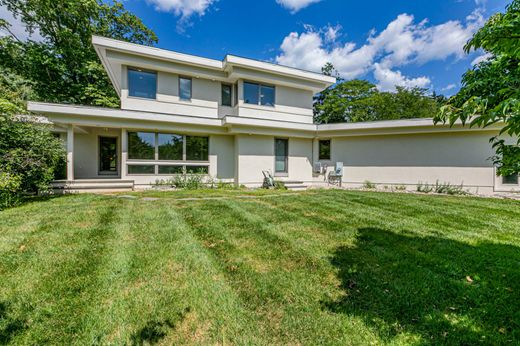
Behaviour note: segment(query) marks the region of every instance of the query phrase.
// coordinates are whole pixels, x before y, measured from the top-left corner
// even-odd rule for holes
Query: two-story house
[[[313,123],[313,96],[336,82],[335,78],[311,72],[231,55],[221,61],[94,36],[92,42],[121,101],[121,110],[61,104],[29,103],[29,110],[47,116],[67,145],[67,179],[64,184],[74,189],[85,188],[149,187],[156,181],[170,178],[180,173],[201,174],[223,181],[250,186],[262,185],[262,171],[267,170],[280,180],[299,182],[306,185],[326,185],[326,174],[336,162],[343,162],[343,181],[345,186],[360,186],[367,180],[380,185],[402,185],[411,187],[420,182],[434,183],[438,181],[460,184],[483,193],[519,188],[518,177],[498,178],[488,158],[493,155],[488,139],[500,128],[472,129],[461,126],[434,126],[431,119],[317,125]],[[315,169],[320,162],[329,169]]]

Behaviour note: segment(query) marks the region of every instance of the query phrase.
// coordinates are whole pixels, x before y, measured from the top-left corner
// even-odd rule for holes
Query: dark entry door
[[[118,173],[117,145],[117,137],[99,137],[99,173],[105,175],[117,175]]]

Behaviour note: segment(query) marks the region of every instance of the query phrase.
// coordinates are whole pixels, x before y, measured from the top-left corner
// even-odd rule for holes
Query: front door
[[[288,173],[288,139],[284,139],[276,138],[275,141],[275,175],[283,176]]]
[[[118,173],[117,143],[117,137],[99,137],[99,175],[117,175]]]

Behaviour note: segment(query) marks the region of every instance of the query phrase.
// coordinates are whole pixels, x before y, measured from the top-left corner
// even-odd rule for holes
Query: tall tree
[[[433,94],[429,95],[427,89],[419,88],[406,88],[397,86],[395,92],[379,92],[375,85],[369,81],[356,79],[348,81],[344,81],[332,64],[328,63],[321,70],[326,75],[335,75],[338,79],[337,83],[317,95],[314,100],[314,118],[316,123],[354,122],[384,120],[389,120],[409,118],[423,118],[435,116],[444,101],[444,97]]]
[[[141,44],[154,45],[157,41],[157,37],[140,19],[125,9],[122,3],[117,1],[105,2],[100,0],[0,0],[0,5],[6,6],[13,15],[26,25],[29,32],[36,32],[44,39],[40,41],[23,41],[13,35],[0,39],[0,65],[32,82],[37,100],[53,102],[65,102],[115,107],[120,103],[103,68],[91,44],[92,35],[98,35]],[[0,26],[8,28],[9,24],[4,21]]]
[[[506,176],[520,173],[520,37],[520,0],[514,0],[506,9],[506,13],[498,13],[490,17],[484,26],[475,33],[465,46],[465,50],[468,54],[472,50],[482,50],[488,54],[489,58],[475,66],[464,74],[462,80],[462,87],[458,93],[450,98],[448,104],[442,108],[435,120],[452,124],[459,120],[472,126],[485,127],[498,123],[504,123],[500,135],[490,139],[496,151],[494,162],[497,166],[498,174]],[[515,143],[505,141],[502,135],[509,135],[516,139]]]

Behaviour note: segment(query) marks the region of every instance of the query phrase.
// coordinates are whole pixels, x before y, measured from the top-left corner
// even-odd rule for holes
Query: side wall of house
[[[326,163],[332,166],[336,162],[343,162],[344,166],[343,175],[343,181],[346,186],[360,187],[366,180],[376,184],[380,187],[388,186],[405,185],[409,189],[415,189],[418,183],[436,184],[436,182],[463,185],[465,189],[481,193],[492,193],[495,186],[495,169],[489,158],[494,154],[488,139],[495,133],[487,132],[454,133],[391,135],[332,138],[331,147],[331,161]]]
[[[281,176],[275,176],[276,180],[287,181],[300,181],[306,183],[312,183],[313,179],[312,172],[312,139],[289,137],[260,136],[258,135],[237,135],[235,138],[235,151],[237,155],[236,168],[237,175],[236,180],[238,184],[254,187],[262,184],[263,180],[262,171],[274,172],[275,162],[274,150],[275,138],[288,138],[288,174]]]

